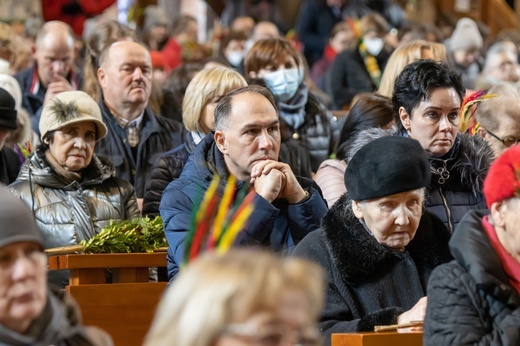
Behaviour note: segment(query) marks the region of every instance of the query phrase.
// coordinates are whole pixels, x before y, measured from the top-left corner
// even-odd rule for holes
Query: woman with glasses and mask
[[[313,93],[309,91],[308,87],[304,81],[304,69],[302,60],[292,43],[284,39],[277,38],[257,41],[250,49],[245,60],[245,73],[251,80],[251,84],[263,84],[274,94],[280,116],[281,126],[282,143],[288,143],[289,147],[292,143],[309,153],[312,172],[316,172],[319,166],[333,151],[333,129],[331,124],[335,123],[334,119],[324,106]],[[294,158],[290,150],[286,150],[280,154],[282,160],[290,165],[295,173],[300,171],[302,159]]]
[[[144,343],[145,346],[167,346],[172,345],[183,346],[317,346],[322,344],[315,324],[322,306],[323,294],[323,274],[320,268],[312,263],[294,258],[280,258],[268,253],[234,249],[224,254],[209,252],[204,254],[186,267],[175,280],[159,304],[156,315]]]
[[[432,172],[431,182],[428,188],[425,206],[432,213],[441,218],[452,232],[469,209],[485,209],[485,203],[482,191],[483,182],[493,157],[491,149],[479,136],[472,136],[458,131],[459,121],[459,114],[465,91],[460,75],[444,63],[431,60],[418,60],[406,66],[396,79],[392,100],[394,114],[398,123],[400,135],[413,138],[419,141],[428,155]]]
[[[487,93],[497,96],[479,104],[475,114],[479,126],[476,133],[484,139],[492,149],[495,158],[499,157],[504,151],[510,147],[520,143],[520,93],[517,86],[509,83],[499,83],[491,88]]]

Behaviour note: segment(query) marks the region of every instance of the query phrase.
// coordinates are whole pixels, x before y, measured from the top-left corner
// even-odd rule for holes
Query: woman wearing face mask
[[[244,63],[245,49],[247,37],[243,32],[230,32],[224,39],[222,42],[222,55],[231,66],[235,69],[242,74],[244,74]]]
[[[264,39],[256,42],[251,48],[246,56],[245,65],[246,75],[253,80],[261,80],[274,95],[276,100],[281,120],[282,142],[293,141],[298,147],[306,149],[309,153],[312,171],[316,172],[321,162],[328,158],[333,149],[332,131],[332,116],[313,94],[309,90],[303,79],[303,64],[298,53],[290,42],[284,39]]]
[[[334,103],[338,110],[349,106],[354,96],[362,92],[371,92],[375,91],[379,88],[382,74],[392,51],[391,47],[385,43],[384,38],[389,33],[389,26],[385,19],[380,15],[375,13],[371,13],[363,17],[360,22],[360,29],[363,34],[362,38],[355,48],[345,50],[337,55],[328,71],[326,79],[326,87],[328,92],[333,98]]]

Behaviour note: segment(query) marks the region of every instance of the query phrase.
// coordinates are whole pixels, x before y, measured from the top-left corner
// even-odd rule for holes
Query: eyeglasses
[[[503,139],[494,134],[490,131],[487,129],[485,129],[490,135],[499,141],[507,148],[512,147],[510,146],[516,145],[520,143],[520,138],[511,137],[507,137]]]
[[[225,328],[223,332],[224,334],[240,338],[246,339],[254,345],[265,346],[283,346],[287,345],[296,346],[315,346],[320,344],[321,340],[319,332],[314,328],[312,328],[297,332],[287,327],[277,326],[261,326],[249,324],[232,324]]]

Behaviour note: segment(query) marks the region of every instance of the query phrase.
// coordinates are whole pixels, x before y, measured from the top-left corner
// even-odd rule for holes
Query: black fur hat
[[[347,190],[349,195],[352,200],[360,201],[382,197],[429,186],[430,182],[430,168],[427,154],[417,140],[400,136],[386,136],[372,141],[364,146],[356,153],[348,164],[344,177]]]

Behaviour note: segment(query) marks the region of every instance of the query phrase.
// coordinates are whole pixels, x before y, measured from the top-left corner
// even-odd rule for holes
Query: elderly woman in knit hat
[[[106,158],[98,157],[94,154],[96,142],[106,136],[107,130],[102,120],[100,109],[96,102],[84,92],[76,91],[59,93],[43,109],[39,126],[42,142],[24,164],[16,181],[9,188],[24,201],[32,211],[43,234],[45,248],[76,245],[82,240],[87,240],[95,235],[112,220],[119,221],[139,216],[135,192],[131,184],[114,176],[116,170]],[[49,281],[62,287],[68,283],[68,274],[51,271]]]
[[[447,43],[448,53],[448,61],[451,67],[461,74],[463,82],[465,88],[473,89],[478,76],[482,69],[482,57],[481,53],[483,46],[483,39],[476,22],[469,18],[461,18],[457,23],[456,27]]]
[[[32,215],[25,205],[3,186],[0,186],[0,224],[9,226],[3,228],[0,237],[0,345],[112,345],[110,338],[105,333],[93,328],[86,328],[81,325],[81,317],[76,304],[71,297],[64,292],[54,292],[47,289],[46,276],[47,258],[43,251],[44,240],[36,226]]]
[[[322,220],[321,228],[305,237],[295,249],[294,254],[316,262],[324,268],[327,274],[327,291],[325,307],[321,317],[320,328],[329,340],[331,333],[373,331],[376,325],[401,324],[423,320],[427,303],[426,294],[426,284],[433,268],[451,259],[448,248],[449,233],[441,221],[424,210],[425,189],[430,182],[430,170],[427,155],[417,140],[395,136],[388,136],[374,140],[360,149],[350,161],[345,173],[346,193],[335,203]]]
[[[429,293],[429,302],[425,321],[424,338],[425,345],[520,345],[520,146],[514,146],[507,150],[492,164],[484,184],[484,193],[489,210],[469,211],[460,223],[449,244],[451,252],[456,260],[438,267],[432,274],[428,285]]]

